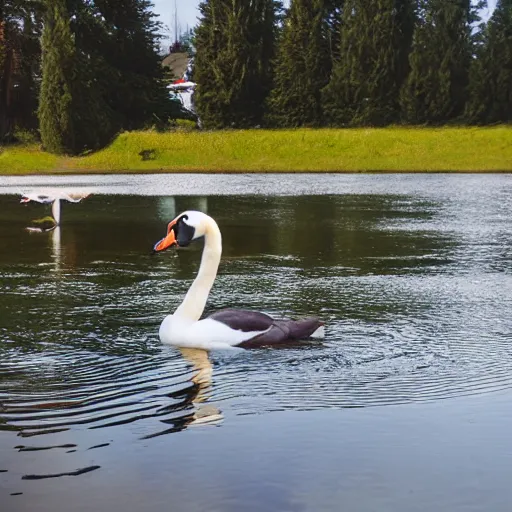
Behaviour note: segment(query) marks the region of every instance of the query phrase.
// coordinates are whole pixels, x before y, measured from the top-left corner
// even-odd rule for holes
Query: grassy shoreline
[[[199,131],[160,133],[150,131],[122,133],[109,147],[84,157],[60,157],[43,152],[38,146],[0,146],[0,175],[125,173],[183,173],[188,172],[223,173],[336,172],[340,173],[377,172],[512,172],[512,126],[493,127],[417,128],[396,127],[377,129],[332,129],[262,130],[204,132]]]

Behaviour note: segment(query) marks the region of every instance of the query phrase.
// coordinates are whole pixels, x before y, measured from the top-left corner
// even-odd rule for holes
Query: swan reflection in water
[[[221,411],[213,405],[204,403],[210,398],[210,392],[212,384],[213,370],[213,365],[210,360],[208,352],[200,349],[180,348],[180,351],[184,358],[191,363],[197,372],[191,379],[197,388],[197,393],[192,400],[195,410],[192,421],[188,425],[206,424],[204,423],[217,424],[221,422],[223,418]]]
[[[210,397],[210,391],[212,386],[213,366],[209,358],[209,353],[203,349],[185,348],[179,348],[183,358],[193,366],[194,375],[189,379],[192,385],[183,390],[172,394],[172,398],[182,398],[178,404],[165,407],[158,412],[178,413],[177,417],[173,415],[171,419],[159,420],[171,427],[164,430],[144,436],[143,439],[148,439],[168,434],[182,431],[190,427],[202,425],[219,425],[223,420],[223,415],[220,409],[207,402]],[[189,411],[192,406],[193,412]]]
[[[46,231],[51,231],[61,224],[61,201],[65,201],[73,203],[78,203],[90,196],[90,193],[78,192],[71,192],[63,190],[52,191],[54,192],[42,193],[35,192],[31,193],[23,194],[20,203],[25,204],[33,202],[52,205],[52,216],[47,216],[33,221],[33,226],[29,226],[27,229],[31,231],[37,231],[41,232]]]
[[[52,231],[50,235],[51,240],[52,256],[55,265],[54,270],[58,273],[61,268],[62,244],[61,246],[61,230],[60,226],[56,226]]]

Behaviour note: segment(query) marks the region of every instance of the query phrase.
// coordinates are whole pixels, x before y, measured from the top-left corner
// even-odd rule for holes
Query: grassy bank
[[[88,156],[72,158],[50,155],[33,146],[0,147],[0,174],[126,172],[296,172],[307,171],[356,172],[439,172],[448,171],[471,172],[512,172],[512,126],[488,128],[438,128],[336,129],[275,131],[267,130],[173,133],[135,132],[121,134],[108,148]]]

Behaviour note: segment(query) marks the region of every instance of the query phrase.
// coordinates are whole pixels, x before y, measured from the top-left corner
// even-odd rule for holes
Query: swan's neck
[[[56,223],[56,225],[60,225],[60,216],[61,208],[60,199],[56,198],[53,202],[52,207],[52,214],[54,219]]]
[[[195,321],[199,320],[203,312],[211,289],[216,277],[222,251],[222,240],[220,231],[217,225],[213,219],[209,218],[205,232],[203,252],[199,271],[197,276],[187,293],[185,299],[175,312],[174,315],[188,320]]]

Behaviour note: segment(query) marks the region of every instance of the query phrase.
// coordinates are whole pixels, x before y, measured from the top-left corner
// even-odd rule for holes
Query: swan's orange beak
[[[178,245],[175,236],[175,232],[173,228],[177,221],[172,221],[168,226],[168,233],[166,237],[161,240],[155,245],[153,249],[153,253],[161,252],[173,246]]]

